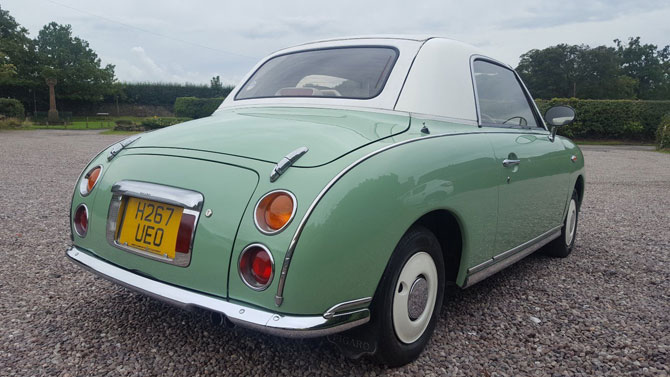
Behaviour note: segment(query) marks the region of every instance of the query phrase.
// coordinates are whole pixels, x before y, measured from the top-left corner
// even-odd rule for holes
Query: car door
[[[529,96],[517,76],[511,69],[493,61],[482,59],[475,59],[472,66],[475,83],[480,126],[492,145],[499,168],[498,205],[498,219],[493,256],[510,250],[547,232],[561,223],[566,199],[567,167],[563,168],[565,148],[559,140],[552,142],[546,129]]]

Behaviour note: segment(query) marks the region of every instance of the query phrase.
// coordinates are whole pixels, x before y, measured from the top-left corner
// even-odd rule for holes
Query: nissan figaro
[[[467,288],[539,249],[553,256],[566,257],[573,249],[585,182],[584,158],[578,146],[555,131],[574,120],[575,112],[566,106],[553,107],[542,116],[518,74],[511,67],[462,42],[436,37],[355,37],[309,43],[278,51],[258,63],[211,116],[130,137],[103,150],[84,168],[73,193],[70,218],[73,245],[65,252],[72,261],[92,272],[131,289],[181,307],[206,309],[219,321],[285,337],[327,337],[351,358],[370,353],[381,363],[396,367],[416,359],[429,341],[439,315],[446,284]]]

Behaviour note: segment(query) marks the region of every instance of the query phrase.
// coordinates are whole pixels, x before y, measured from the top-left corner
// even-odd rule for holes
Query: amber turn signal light
[[[80,186],[80,192],[82,196],[86,196],[92,191],[96,184],[99,178],[102,171],[102,166],[99,165],[88,171],[82,180]]]
[[[295,214],[296,206],[296,199],[289,191],[274,191],[267,194],[260,199],[255,210],[255,221],[258,228],[262,232],[268,234],[272,234],[280,231],[289,223]]]

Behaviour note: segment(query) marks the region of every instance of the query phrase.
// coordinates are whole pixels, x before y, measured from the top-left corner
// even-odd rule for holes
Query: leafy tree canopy
[[[587,45],[573,45],[561,44],[540,50],[536,49],[531,50],[522,55],[517,70],[533,94],[539,98],[571,97],[593,99],[670,99],[670,46],[659,49],[656,45],[640,43],[640,37],[630,38],[627,45],[615,39],[616,47],[599,46],[592,48]]]
[[[27,29],[19,25],[9,12],[0,8],[0,90],[4,95],[16,98],[25,103],[32,103],[35,98],[39,99],[41,104],[48,101],[48,89],[45,82],[46,76],[58,79],[56,90],[57,100],[86,101],[90,102],[101,101],[105,95],[112,94],[116,88],[113,84],[115,80],[113,65],[102,66],[100,59],[86,41],[73,35],[71,26],[58,24],[54,22],[44,26],[35,39],[29,38]]]
[[[52,77],[58,79],[58,87],[61,95],[70,99],[83,100],[101,100],[103,95],[107,94],[113,89],[114,75],[114,65],[101,66],[101,61],[95,52],[90,47],[88,42],[72,35],[71,25],[62,25],[52,22],[42,29],[35,41],[38,60],[40,64],[40,75],[44,78]]]

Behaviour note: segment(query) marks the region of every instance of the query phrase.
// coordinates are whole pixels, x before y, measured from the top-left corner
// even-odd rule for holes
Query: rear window
[[[385,84],[398,56],[397,50],[389,47],[349,47],[304,51],[277,56],[264,63],[250,78],[236,95],[235,100],[274,97],[319,97],[361,99],[369,99],[378,96]]]

